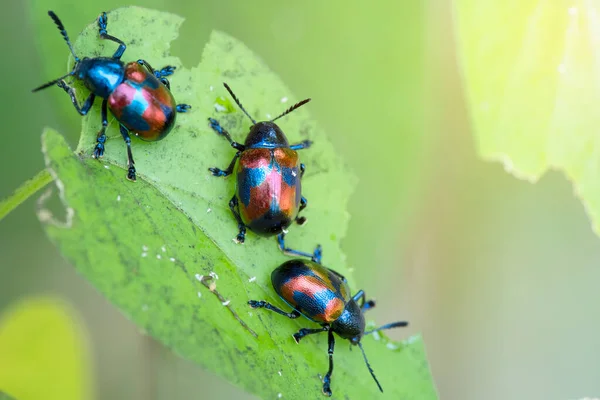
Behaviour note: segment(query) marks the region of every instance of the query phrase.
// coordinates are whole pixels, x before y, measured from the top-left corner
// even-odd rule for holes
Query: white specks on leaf
[[[48,150],[46,147],[46,140],[42,140],[42,152],[44,155],[44,161],[47,170],[52,177],[58,191],[58,195],[61,202],[65,208],[66,214],[64,222],[56,220],[51,211],[45,208],[45,203],[52,193],[50,188],[41,195],[37,202],[37,214],[41,221],[54,224],[55,226],[69,229],[72,227],[72,223],[75,212],[74,209],[69,206],[64,196],[65,190],[64,184],[59,178],[57,173],[52,167],[51,161],[48,155]]]
[[[230,300],[225,300],[227,301],[222,302],[223,307],[224,306],[228,306],[230,304]]]
[[[252,283],[252,282],[256,281],[257,277],[256,279],[256,276],[252,276],[254,277],[249,278],[248,282]]]
[[[106,169],[109,169],[109,166],[108,165],[104,165],[105,170]]]
[[[282,376],[282,372],[280,369],[278,372],[279,376]]]
[[[562,63],[558,65],[557,70],[560,74],[565,74],[566,72],[566,67],[564,63]]]
[[[143,304],[142,307],[142,311],[146,312],[147,310],[148,312],[149,306],[147,304]]]
[[[199,290],[197,293],[198,298],[201,298],[202,296],[202,294]]]
[[[117,198],[118,203],[121,199],[121,197],[119,194],[117,197]]]
[[[393,342],[388,342],[386,345],[387,348],[391,350],[396,350],[400,348],[401,347],[397,344]]]
[[[209,276],[210,276],[215,279],[218,280],[219,278],[219,276],[213,271],[212,270],[209,274]]]
[[[49,210],[45,209],[42,209],[38,211],[38,218],[39,218],[41,222],[46,223],[51,220],[52,220],[52,214]]]
[[[407,341],[405,342],[409,344],[417,342],[419,340],[419,336],[417,335],[415,335],[410,337],[406,340]]]
[[[271,119],[272,118],[271,114],[267,113],[266,116],[267,119]]]
[[[204,276],[199,274],[195,274],[195,278],[199,281],[202,282],[204,277]]]
[[[159,253],[158,255],[157,253],[156,258],[160,260],[162,257]]]
[[[223,105],[216,103],[214,103],[214,107],[217,112],[221,112],[226,111],[226,107],[223,106]]]
[[[374,340],[379,341],[381,338],[380,334],[378,334],[380,333],[376,331],[372,333]]]
[[[211,85],[209,88],[210,91],[212,92],[214,89],[215,88]]]
[[[284,96],[285,97],[282,97],[280,101],[282,102],[280,103],[286,103],[288,100],[288,98]]]
[[[145,245],[143,245],[142,248],[143,251],[146,252],[149,250],[149,247]]]
[[[166,247],[164,244],[161,248],[162,252],[166,252]]]
[[[173,257],[172,257],[168,259],[172,262],[175,262],[177,260]]]
[[[206,213],[210,213],[212,210],[213,209],[209,208],[206,210]]]
[[[143,258],[147,257],[147,252],[142,252],[141,255],[142,259]]]

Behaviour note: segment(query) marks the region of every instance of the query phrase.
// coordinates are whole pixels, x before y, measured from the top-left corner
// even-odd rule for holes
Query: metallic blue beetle
[[[244,242],[247,227],[258,235],[265,236],[278,235],[279,248],[285,253],[310,257],[310,254],[299,252],[285,247],[284,240],[286,229],[295,221],[299,224],[303,224],[307,218],[297,216],[307,205],[307,200],[301,194],[301,180],[305,171],[305,165],[300,163],[297,151],[311,146],[312,142],[308,140],[290,145],[284,133],[274,121],[286,115],[310,101],[306,99],[292,106],[273,120],[258,122],[252,118],[226,83],[223,84],[242,111],[249,117],[253,123],[243,145],[232,140],[232,136],[214,119],[209,118],[211,128],[227,139],[232,147],[237,150],[227,169],[208,168],[214,176],[225,177],[233,173],[236,178],[236,190],[228,205],[237,222],[239,231],[236,240],[239,244]]]
[[[328,345],[329,369],[323,380],[323,393],[328,396],[333,395],[330,387],[333,368],[333,357],[335,341],[333,333],[337,334],[341,337],[350,341],[352,345],[358,345],[362,352],[366,364],[380,391],[384,392],[368,361],[361,343],[361,337],[379,331],[394,328],[407,326],[409,322],[401,321],[387,324],[365,333],[365,326],[364,311],[374,308],[375,304],[373,300],[366,301],[364,290],[360,290],[352,297],[345,277],[333,270],[321,265],[321,248],[319,245],[311,257],[311,261],[300,259],[292,259],[282,264],[271,273],[271,282],[278,295],[289,305],[294,309],[289,313],[265,301],[250,300],[248,304],[253,308],[265,308],[285,316],[291,319],[295,319],[302,315],[308,319],[321,325],[318,329],[302,328],[292,336],[297,344],[305,336],[328,331]]]
[[[93,105],[96,96],[103,98],[102,107],[102,127],[97,136],[97,142],[93,154],[94,159],[104,156],[106,137],[105,132],[108,124],[107,117],[107,109],[110,109],[120,125],[120,132],[127,146],[128,164],[127,179],[136,181],[136,173],[131,148],[130,131],[145,141],[156,141],[164,138],[174,126],[177,112],[185,112],[191,107],[186,104],[176,104],[170,90],[170,84],[166,77],[173,74],[175,67],[169,65],[156,72],[144,59],[125,64],[120,59],[127,46],[119,39],[107,34],[107,15],[104,11],[98,19],[99,36],[103,39],[112,40],[120,45],[112,57],[80,58],[76,56],[63,24],[53,11],[48,11],[49,15],[56,24],[75,59],[75,63],[71,72],[57,79],[47,83],[33,90],[34,92],[56,85],[68,93],[75,108],[79,114],[86,115]],[[75,96],[75,90],[63,80],[69,76],[81,80],[91,93],[81,107]]]

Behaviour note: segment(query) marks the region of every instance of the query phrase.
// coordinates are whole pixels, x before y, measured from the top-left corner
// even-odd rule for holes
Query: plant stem
[[[52,181],[52,177],[48,171],[45,168],[29,180],[23,183],[20,187],[15,190],[13,194],[0,201],[0,221],[18,206],[34,194]]]

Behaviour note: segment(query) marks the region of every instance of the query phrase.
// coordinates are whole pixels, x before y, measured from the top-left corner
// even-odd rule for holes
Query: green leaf
[[[70,307],[60,300],[52,297],[34,297],[22,300],[4,312],[0,319],[0,388],[20,400],[33,399],[47,399],[76,400],[91,398],[91,362],[85,333],[81,328]],[[0,400],[8,398],[0,390]]]
[[[4,392],[0,391],[0,400],[15,400],[15,399]]]
[[[514,0],[492,3],[473,0],[455,0],[459,54],[464,76],[468,102],[479,152],[484,159],[501,161],[507,171],[520,178],[535,182],[549,169],[561,170],[572,181],[576,192],[583,202],[596,232],[600,233],[600,154],[596,150],[600,144],[598,106],[600,98],[598,72],[597,11],[592,7],[580,7],[560,2],[520,1]]]
[[[263,398],[321,397],[321,382],[317,375],[327,371],[326,337],[309,337],[298,347],[290,336],[301,327],[314,325],[306,320],[294,321],[246,306],[249,299],[264,299],[281,305],[270,284],[270,271],[289,258],[279,252],[275,239],[260,238],[249,232],[245,245],[235,245],[236,225],[227,205],[234,191],[233,180],[211,177],[207,167],[227,165],[235,151],[208,127],[207,117],[216,117],[241,142],[251,123],[230,101],[221,83],[226,80],[252,115],[259,119],[274,117],[299,99],[244,45],[226,34],[214,32],[204,50],[199,67],[184,69],[179,60],[169,54],[168,42],[174,39],[183,20],[177,16],[129,6],[109,13],[108,32],[128,42],[124,60],[144,58],[158,68],[170,63],[178,68],[170,83],[177,101],[192,104],[192,111],[178,116],[176,128],[167,138],[154,144],[133,140],[133,149],[140,180],[134,184],[125,180],[125,148],[114,120],[110,125],[104,162],[90,159],[100,118],[97,106],[84,121],[82,136],[75,157],[59,134],[49,129],[42,137],[47,168],[56,176],[61,198],[67,208],[66,221],[59,221],[46,209],[38,211],[50,237],[78,270],[141,328],[179,353]],[[302,191],[308,199],[306,227],[290,227],[289,246],[310,252],[318,242],[324,246],[324,263],[349,276],[339,244],[348,224],[346,204],[356,180],[322,130],[310,119],[308,105],[281,120],[280,125],[292,143],[310,138],[315,144],[300,155],[307,168]],[[363,341],[369,358],[386,392],[382,398],[437,398],[419,336],[399,344],[369,336]],[[379,394],[358,351],[351,352],[338,340],[333,386],[335,397],[370,398]],[[110,55],[117,46],[97,39],[97,27],[92,23],[75,42],[76,53],[83,55]]]
[[[32,178],[23,183],[19,188],[17,188],[13,194],[4,199],[0,200],[0,220],[1,220],[17,207],[38,191],[47,185],[52,182],[52,178],[48,171],[42,170]]]

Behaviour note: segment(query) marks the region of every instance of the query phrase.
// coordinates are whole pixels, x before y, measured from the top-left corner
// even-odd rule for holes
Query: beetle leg
[[[374,300],[366,300],[366,296],[364,290],[360,290],[353,296],[353,300],[358,303],[360,302],[359,306],[360,306],[362,311],[365,311],[375,307],[376,304]]]
[[[230,201],[229,204],[230,209],[238,223],[239,232],[236,238],[236,242],[242,244],[245,240],[246,228],[242,220],[236,207],[239,208],[237,197],[234,195]]]
[[[209,118],[210,126],[213,130],[215,130],[218,134],[223,136],[228,140],[232,147],[239,151],[243,151],[245,150],[245,146],[241,144],[234,141],[228,131],[221,127],[220,123],[216,120],[212,118]]]
[[[409,325],[410,324],[406,321],[400,321],[396,322],[390,323],[384,325],[380,327],[364,333],[363,336],[371,334],[378,331],[391,329],[401,327],[405,327]]]
[[[170,81],[165,77],[173,74],[176,67],[167,65],[160,70],[154,70],[146,60],[140,59],[136,62],[143,66],[151,73],[157,78],[170,90]],[[175,107],[177,112],[182,113],[186,112],[192,107],[187,104],[179,104]]]
[[[145,67],[150,73],[154,75],[158,78],[160,79],[162,75],[158,74],[157,73],[146,60],[140,59],[139,60],[138,58],[137,63]]]
[[[323,380],[323,388],[322,390],[325,395],[329,397],[333,394],[330,388],[331,377],[333,370],[333,356],[334,352],[335,340],[333,335],[333,331],[329,330],[328,335],[328,347],[329,367],[328,371]]]
[[[295,150],[299,150],[308,148],[312,145],[312,141],[308,140],[306,140],[296,144],[290,145],[290,149]]]
[[[162,85],[165,85],[169,90],[171,89],[170,85],[170,81],[166,78],[164,77],[162,77],[158,79],[164,84]]]
[[[168,66],[164,68],[171,68],[170,73],[166,73],[163,75],[163,70],[157,71],[146,61],[142,59],[138,59],[137,63],[143,66],[153,75],[164,85],[170,90],[170,83],[166,76],[170,75],[174,72],[171,72],[176,68]]]
[[[157,78],[170,90],[170,82],[166,77],[173,74],[176,67],[168,65],[157,71],[145,60],[140,59],[136,62],[143,66],[152,74]]]
[[[242,153],[238,151],[234,156],[231,162],[225,171],[215,167],[213,168],[209,168],[209,170],[213,175],[214,176],[221,177],[219,176],[225,177],[231,174],[233,171],[236,161],[240,155]]]
[[[176,111],[180,113],[184,113],[188,111],[191,107],[191,105],[185,104],[178,104],[176,107]]]
[[[313,256],[311,260],[316,263],[321,264],[322,254],[322,248],[320,244],[318,245],[317,245],[313,253]]]
[[[312,261],[320,264],[321,260],[322,253],[322,249],[320,245],[317,246],[313,254],[308,253],[296,250],[285,247],[285,235],[286,234],[282,233],[277,236],[277,239],[279,248],[284,254],[292,256],[300,256],[310,258]]]
[[[57,84],[57,86],[63,89],[70,97],[73,104],[77,111],[80,115],[85,116],[91,108],[94,102],[95,98],[95,94],[90,92],[90,94],[82,106],[79,106],[77,99],[75,95],[75,90],[70,86],[63,80],[60,80]]]
[[[309,335],[323,332],[331,330],[329,325],[324,325],[323,327],[316,329],[303,328],[301,329],[293,335],[294,340],[298,343],[299,343],[302,338]]]
[[[300,205],[298,213],[299,213],[306,208],[307,204],[307,200],[306,198],[302,196],[300,201]],[[297,216],[295,220],[298,225],[302,225],[306,223],[306,217],[301,217]],[[305,166],[302,162],[300,165],[300,170],[301,172],[300,175],[301,180],[305,172]]]
[[[301,197],[299,210],[298,213],[299,213],[304,209],[306,208],[307,204],[307,200],[305,197]],[[302,216],[303,217],[298,216],[295,218],[295,222],[299,225],[303,225],[305,224],[307,220],[306,217]]]
[[[127,146],[128,166],[128,170],[127,179],[134,181],[136,180],[136,170],[134,164],[134,160],[132,155],[131,146],[131,141],[130,137],[129,132],[125,126],[121,124],[120,127],[120,132]]]
[[[356,302],[359,303],[357,302],[361,301],[361,304],[358,304],[362,307],[364,305],[365,301],[365,294],[363,290],[361,289],[354,295],[352,299]]]
[[[101,38],[115,42],[119,44],[119,47],[113,55],[113,59],[120,59],[126,49],[125,43],[121,40],[113,36],[107,34],[107,15],[105,11],[98,17],[98,22],[99,34]]]
[[[103,157],[105,148],[104,145],[106,141],[106,137],[105,132],[108,124],[107,117],[107,99],[104,99],[101,106],[102,114],[102,127],[97,136],[97,143],[94,149],[92,157],[97,158]]]
[[[176,68],[175,66],[167,65],[159,70],[154,72],[155,76],[159,77],[158,78],[170,76],[170,75],[174,74],[174,72]]]
[[[374,300],[368,300],[362,305],[361,309],[363,312],[373,308],[375,307],[376,303]]]
[[[159,77],[165,77],[174,74],[175,68],[177,67],[168,65],[155,72],[155,74]]]
[[[164,67],[159,70],[158,71],[151,67],[151,66],[146,60],[140,59],[136,62],[145,67],[154,75],[159,79],[165,77],[169,76],[173,74],[176,68],[177,67],[173,66],[168,65]]]
[[[265,308],[287,317],[291,319],[295,319],[301,316],[300,312],[296,310],[293,310],[289,313],[282,310],[276,307],[265,301],[250,300],[248,303],[252,308]]]

